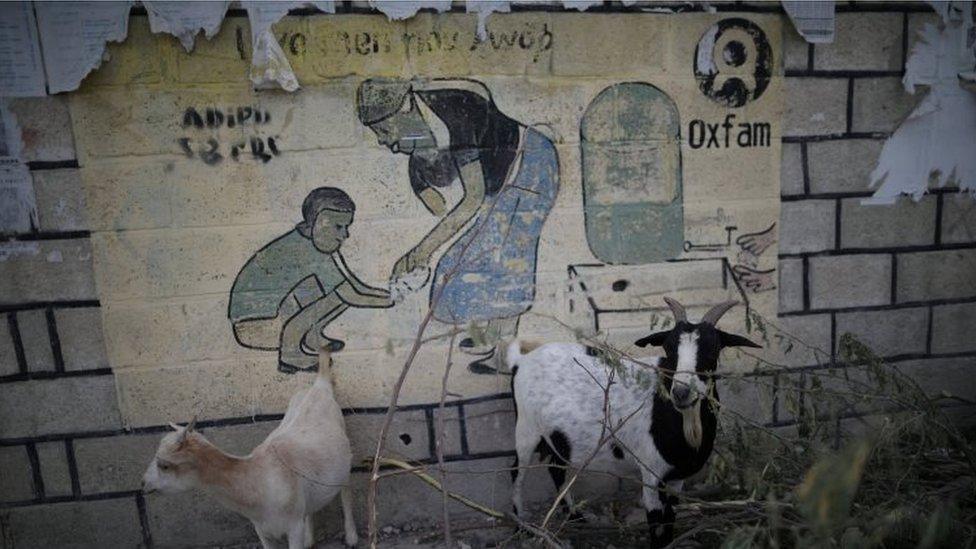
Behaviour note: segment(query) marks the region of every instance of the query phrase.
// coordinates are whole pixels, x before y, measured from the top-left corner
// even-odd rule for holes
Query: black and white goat
[[[525,472],[518,465],[528,465],[535,450],[550,460],[550,473],[559,491],[564,483],[566,466],[580,468],[589,459],[586,469],[628,476],[637,466],[643,483],[642,502],[646,510],[652,547],[667,545],[673,537],[674,504],[685,479],[701,470],[712,450],[717,426],[716,407],[718,397],[713,378],[722,348],[734,346],[760,347],[746,338],[721,331],[715,326],[723,314],[738,302],[730,301],[711,308],[697,325],[688,321],[684,307],[674,300],[665,298],[676,320],[673,328],[639,339],[635,345],[664,347],[665,356],[621,361],[628,375],[616,376],[606,391],[611,369],[583,345],[575,343],[551,343],[528,349],[518,340],[508,346],[506,360],[513,373],[512,387],[516,406],[516,457],[512,500],[516,513],[523,516],[522,486]],[[613,434],[611,440],[601,446],[601,435]],[[654,367],[647,370],[637,362]],[[567,492],[566,504],[573,506]],[[660,383],[666,391],[657,391]]]

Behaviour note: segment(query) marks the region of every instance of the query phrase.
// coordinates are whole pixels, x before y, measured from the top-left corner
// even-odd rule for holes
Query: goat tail
[[[506,364],[509,370],[513,370],[516,366],[518,362],[524,355],[529,353],[542,345],[538,342],[515,339],[507,347],[505,358]]]
[[[518,361],[523,355],[521,348],[521,340],[515,339],[508,345],[505,356],[506,365],[510,371],[515,367]]]

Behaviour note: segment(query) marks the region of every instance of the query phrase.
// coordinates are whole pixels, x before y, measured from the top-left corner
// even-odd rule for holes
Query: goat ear
[[[645,347],[649,345],[656,346],[662,346],[670,333],[670,331],[665,331],[657,332],[635,341],[635,345],[642,347]]]
[[[177,424],[173,422],[169,422],[169,426],[175,431],[179,431],[183,428]]]
[[[745,347],[762,348],[762,346],[753,342],[745,337],[718,330],[722,347]]]

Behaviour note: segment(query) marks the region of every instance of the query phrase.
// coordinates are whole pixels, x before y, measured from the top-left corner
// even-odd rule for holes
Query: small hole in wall
[[[615,292],[621,292],[625,290],[629,285],[629,281],[621,279],[613,282],[612,285],[612,290]]]
[[[404,445],[410,445],[412,441],[412,437],[408,434],[406,433],[402,433],[404,434],[399,435],[400,440],[402,441]]]

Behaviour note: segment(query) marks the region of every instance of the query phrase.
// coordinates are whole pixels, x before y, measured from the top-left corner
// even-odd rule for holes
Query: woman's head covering
[[[360,121],[368,126],[389,118],[404,108],[412,92],[432,92],[448,90],[456,90],[469,92],[479,96],[493,106],[494,102],[489,91],[481,82],[467,79],[421,79],[407,80],[396,78],[375,78],[363,81],[358,88],[356,99]]]
[[[399,79],[376,78],[363,81],[358,88],[356,98],[359,118],[364,125],[369,126],[388,118],[402,109],[412,89],[412,85],[410,81]]]

